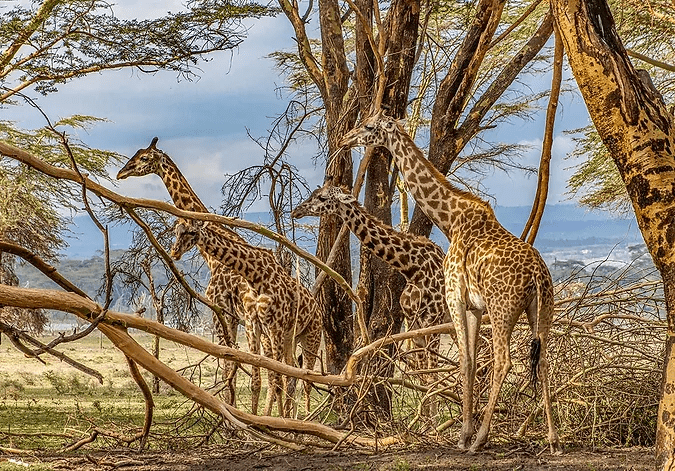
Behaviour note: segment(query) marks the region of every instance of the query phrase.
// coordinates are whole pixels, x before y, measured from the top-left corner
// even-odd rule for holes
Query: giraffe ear
[[[398,124],[399,125],[400,125],[399,120],[396,120],[392,118],[383,121],[382,124],[382,128],[383,128],[388,132],[394,131]]]

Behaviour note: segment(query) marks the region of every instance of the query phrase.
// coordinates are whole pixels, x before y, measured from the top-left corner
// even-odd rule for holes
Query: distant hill
[[[635,220],[609,217],[606,213],[590,212],[572,205],[553,205],[547,207],[535,246],[541,253],[551,270],[554,279],[561,280],[584,267],[597,267],[598,261],[604,261],[597,274],[608,274],[634,260],[639,266],[650,269],[651,263]],[[70,246],[57,266],[59,272],[95,299],[104,282],[103,240],[95,226],[85,217],[79,217],[72,233],[78,237],[70,239]],[[500,222],[513,233],[519,236],[531,209],[527,207],[497,207],[495,211]],[[19,267],[17,271],[21,285],[36,288],[57,288],[56,285],[31,266],[27,264]],[[114,262],[128,246],[131,240],[130,227],[110,227],[111,256]],[[114,284],[112,308],[118,310],[128,310],[129,288],[118,281]],[[269,223],[269,216],[265,213],[247,214],[246,219],[261,224]],[[448,244],[444,236],[436,228],[431,237],[445,249]],[[185,272],[193,272],[194,268],[189,261],[179,261],[179,268]],[[352,237],[353,261],[358,261],[358,245]],[[206,283],[209,273],[203,268],[198,277],[201,283]],[[314,245],[307,238],[303,243],[305,249],[314,253]],[[155,275],[158,283],[165,283],[164,273],[159,269]],[[302,220],[303,225],[315,223],[312,219]],[[359,271],[355,262],[354,273]]]
[[[643,244],[643,240],[637,227],[637,223],[633,215],[628,218],[613,217],[606,212],[590,211],[573,204],[557,204],[546,208],[535,246],[544,252],[560,246],[583,245],[590,240],[594,244],[614,244],[624,242],[628,244]],[[103,252],[103,238],[87,215],[75,218],[76,225],[72,230],[72,237],[67,238],[69,245],[64,254],[66,259],[87,259]],[[499,206],[494,209],[498,220],[510,231],[519,237],[530,212],[530,207],[520,206],[515,207]],[[130,226],[111,226],[110,231],[111,250],[126,249],[131,241]],[[257,212],[246,214],[244,219],[261,224],[270,224],[270,217],[268,213]],[[442,246],[447,248],[447,242],[437,229],[431,237]],[[303,225],[311,223],[312,218],[302,220]]]

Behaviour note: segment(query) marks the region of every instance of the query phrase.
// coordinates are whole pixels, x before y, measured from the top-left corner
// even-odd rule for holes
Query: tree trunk
[[[383,98],[383,105],[391,115],[402,118],[406,111],[418,36],[420,5],[419,0],[410,1],[394,0],[391,5],[387,17],[387,51],[385,75],[386,86]],[[400,332],[403,321],[403,314],[399,301],[406,280],[382,260],[361,250],[360,287],[365,295],[364,304],[370,339],[377,339]],[[372,149],[365,186],[364,205],[369,212],[387,224],[392,225],[391,205],[394,187],[389,182],[390,155],[384,148]],[[368,116],[375,91],[375,77],[373,73],[376,68],[373,53],[364,30],[366,26],[357,22],[356,34],[357,42],[361,47],[357,52],[357,89],[361,97],[360,106],[361,116]],[[388,414],[391,406],[390,395],[386,387],[382,386],[377,388],[374,400],[379,410]],[[363,14],[368,18],[372,17],[372,0],[362,0],[358,3]],[[378,374],[390,375],[394,372],[389,369]]]
[[[660,469],[671,469],[675,464],[675,353],[673,349],[673,337],[675,333],[675,182],[675,120],[645,72],[634,69],[616,32],[614,22],[606,0],[552,0],[556,25],[563,41],[570,65],[594,123],[619,170],[632,202],[639,226],[651,256],[663,279],[668,326],[662,395],[657,422],[656,446],[657,464]]]
[[[325,115],[327,131],[329,155],[337,160],[326,162],[333,183],[351,188],[352,182],[352,168],[351,153],[344,152],[334,155],[337,148],[337,143],[343,134],[355,124],[355,112],[348,110],[349,103],[345,103],[349,80],[349,71],[344,50],[339,4],[336,0],[319,0],[319,19],[322,45],[321,68],[319,69],[311,52],[310,43],[305,31],[305,20],[301,18],[296,3],[280,0],[280,5],[294,27],[296,33],[300,59],[319,90],[326,110]],[[326,366],[329,372],[339,372],[344,367],[353,347],[352,303],[348,296],[331,280],[327,278],[316,296],[324,316],[324,325],[326,352]],[[317,256],[325,261],[336,240],[341,224],[334,216],[321,217],[317,245]],[[337,258],[333,267],[347,282],[351,284],[351,265],[349,237],[345,237],[340,244]]]
[[[504,4],[504,0],[482,0],[476,9],[476,15],[466,36],[455,57],[446,77],[442,81],[433,107],[431,127],[431,138],[428,159],[444,175],[448,173],[452,164],[465,146],[479,131],[481,121],[522,70],[539,52],[546,43],[553,30],[552,15],[546,15],[537,31],[502,71],[467,113],[465,106],[473,90],[477,71],[490,47],[491,41],[499,21]],[[431,233],[432,223],[417,206],[410,223],[410,232],[427,236]],[[459,124],[459,119],[465,115],[465,120]]]

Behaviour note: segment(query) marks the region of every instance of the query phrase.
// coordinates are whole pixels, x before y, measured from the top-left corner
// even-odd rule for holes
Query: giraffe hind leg
[[[491,309],[489,313],[491,318],[492,325],[493,359],[493,377],[488,400],[480,428],[470,449],[471,452],[475,452],[483,447],[487,442],[491,421],[502,386],[505,379],[512,366],[509,345],[512,330],[515,325],[515,321],[511,322],[512,319],[517,320],[519,314],[511,312],[501,312],[497,309]],[[506,319],[506,322],[500,322],[500,319]]]
[[[544,307],[541,313],[538,312],[538,305],[536,297],[528,307],[526,311],[529,323],[531,327],[533,336],[531,355],[531,361],[533,386],[536,392],[536,379],[541,380],[543,406],[547,422],[548,432],[548,439],[551,453],[556,455],[562,453],[558,434],[553,420],[552,399],[550,393],[549,365],[547,355],[548,335],[552,319],[551,310]],[[518,435],[524,434],[526,423],[518,431]]]
[[[318,319],[312,323],[309,330],[300,340],[302,349],[301,362],[302,368],[310,370],[314,368],[318,355],[321,339],[321,321]],[[303,381],[305,401],[305,412],[308,416],[311,411],[311,394],[312,384],[308,381]]]

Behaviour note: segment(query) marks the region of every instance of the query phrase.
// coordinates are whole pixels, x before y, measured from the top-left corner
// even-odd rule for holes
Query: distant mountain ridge
[[[564,279],[573,271],[585,266],[596,266],[602,260],[604,269],[609,272],[639,258],[642,264],[652,265],[634,218],[616,218],[600,212],[590,212],[573,205],[553,205],[547,207],[535,245],[542,255],[556,280]],[[87,216],[76,218],[78,227],[72,229],[77,238],[73,238],[64,258],[56,266],[61,273],[94,298],[103,283],[104,263],[102,258],[103,238]],[[530,213],[530,207],[498,207],[494,210],[500,222],[518,237]],[[16,267],[21,286],[37,288],[57,288],[54,284],[30,265]],[[111,257],[117,259],[129,245],[131,238],[130,226],[110,227]],[[129,300],[128,289],[117,280],[113,291],[114,302],[126,305],[125,300]],[[270,221],[268,213],[251,213],[246,215],[247,220],[264,225]],[[448,247],[447,240],[436,228],[431,236],[443,249]],[[358,270],[358,245],[354,237],[352,248],[355,274]],[[315,247],[307,240],[303,240],[303,247],[313,253]],[[193,269],[188,262],[180,262],[180,268],[188,272]],[[158,272],[155,276],[158,282],[164,282],[164,275]],[[200,275],[200,281],[205,283],[209,274],[205,272]],[[309,218],[303,224],[315,224],[318,220]],[[303,234],[302,229],[298,228],[298,234]]]
[[[631,244],[644,244],[634,216],[623,218],[613,216],[606,212],[590,211],[573,204],[558,204],[547,206],[535,244],[542,252],[562,246],[584,245],[590,241],[591,245],[620,243]],[[103,252],[103,238],[87,215],[75,217],[76,226],[72,229],[73,237],[68,238],[69,246],[64,253],[64,258],[85,260]],[[497,206],[494,211],[501,224],[515,235],[519,237],[532,209],[526,206]],[[127,248],[131,240],[130,226],[109,227],[110,232],[111,250],[123,250]],[[265,225],[270,222],[270,215],[265,212],[253,212],[245,215],[246,220]],[[431,237],[442,246],[447,248],[447,242],[437,229]],[[302,219],[303,224],[310,224],[318,219]]]

